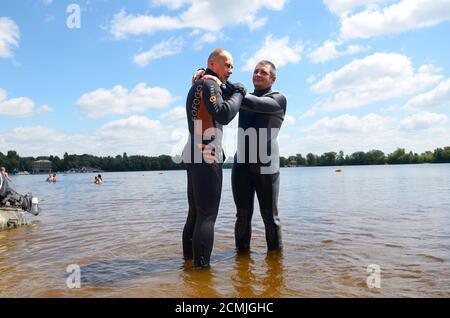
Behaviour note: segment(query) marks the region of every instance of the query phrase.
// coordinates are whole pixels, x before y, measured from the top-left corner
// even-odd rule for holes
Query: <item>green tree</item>
[[[450,147],[445,147],[444,149],[440,148],[437,148],[434,152],[434,162],[437,163],[450,163]]]
[[[371,165],[380,165],[385,163],[386,159],[385,153],[379,150],[372,150],[367,153],[366,154],[366,164]]]
[[[308,153],[307,156],[306,160],[307,164],[307,166],[317,166],[317,160],[318,162],[317,156],[311,153]]]
[[[365,152],[356,152],[352,154],[349,159],[349,164],[354,165],[362,165],[366,164],[367,160]]]
[[[301,154],[297,154],[296,157],[296,165],[299,166],[305,166],[306,164],[306,160]]]
[[[427,151],[421,154],[422,162],[427,163],[433,163],[435,159],[434,158],[434,153],[430,151]]]
[[[336,152],[326,152],[328,153],[324,153],[319,159],[319,165],[324,166],[332,166],[336,165]]]
[[[336,158],[336,165],[340,166],[345,165],[345,160],[344,153],[341,149],[338,154]]]

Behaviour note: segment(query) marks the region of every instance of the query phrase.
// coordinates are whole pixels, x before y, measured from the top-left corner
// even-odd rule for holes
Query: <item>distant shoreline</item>
[[[341,169],[353,167],[389,166],[411,166],[415,165],[419,166],[428,165],[441,165],[450,164],[450,163],[409,163],[405,164],[372,164],[352,165],[348,165],[340,166],[336,165],[332,166],[284,166],[279,168],[283,169],[306,168],[332,168]],[[182,171],[186,169],[181,169],[159,170],[146,170],[136,171],[132,170],[124,171],[105,171],[100,174],[117,173],[130,173],[132,172],[137,173],[160,172]],[[70,175],[84,175],[82,174],[91,175],[97,175],[97,172],[74,172],[70,173],[60,172],[51,172],[56,174],[65,176]],[[49,175],[46,173],[26,174],[18,172],[20,173],[12,174],[13,175],[18,175],[27,176],[25,175],[34,176],[38,175],[42,176]],[[232,169],[233,164],[224,164],[223,169],[228,170]]]
[[[145,171],[160,171],[185,170],[180,156],[161,155],[156,157],[151,157],[139,155],[129,156],[125,153],[116,156],[100,157],[86,154],[80,155],[70,155],[66,152],[62,159],[57,156],[39,157],[21,157],[13,150],[8,152],[6,156],[0,152],[0,166],[4,166],[12,174],[26,171],[33,173],[39,172],[43,174],[52,172],[65,173],[72,171],[91,172],[95,173]],[[450,163],[450,147],[444,147],[418,154],[411,151],[407,152],[404,148],[399,148],[392,153],[386,154],[380,150],[373,150],[366,152],[360,151],[346,156],[343,151],[335,152],[329,152],[319,155],[308,153],[304,158],[302,154],[286,157],[280,157],[280,167],[314,167],[318,166],[325,167],[359,166],[382,165],[429,164]],[[45,161],[46,169],[34,169],[32,164]],[[229,156],[223,167],[228,170],[232,166],[233,158]]]

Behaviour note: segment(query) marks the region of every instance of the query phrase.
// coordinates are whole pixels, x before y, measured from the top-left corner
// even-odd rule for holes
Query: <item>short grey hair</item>
[[[263,60],[259,62],[258,61],[257,65],[270,66],[270,72],[271,76],[276,77],[277,70],[275,65],[271,61],[265,60]]]

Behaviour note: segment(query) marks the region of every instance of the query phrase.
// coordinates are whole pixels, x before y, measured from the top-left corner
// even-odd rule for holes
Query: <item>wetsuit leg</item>
[[[210,258],[213,246],[214,238],[214,227],[218,212],[220,202],[222,185],[222,169],[221,165],[212,165],[204,163],[200,164],[189,164],[188,170],[190,170],[192,182],[191,182],[194,206],[193,211],[195,211],[195,223],[192,238],[192,246],[194,262],[194,267],[208,267],[210,262]],[[194,220],[192,217],[190,220]]]
[[[278,204],[279,186],[280,182],[279,177],[279,173],[271,174],[266,175],[262,174],[255,174],[254,177],[256,181],[255,183],[256,191],[260,207],[261,215],[265,225],[265,230],[267,245],[269,251],[280,249],[282,248],[281,229],[281,225],[279,216],[277,202]]]
[[[186,223],[184,227],[183,234],[183,255],[186,260],[193,259],[193,249],[192,242],[195,224],[196,222],[196,207],[194,197],[194,189],[192,177],[192,170],[187,166],[187,189],[188,203],[189,209],[187,218]]]
[[[234,164],[232,172],[232,187],[234,200],[237,212],[236,214],[235,233],[235,242],[237,250],[246,250],[250,248],[251,232],[251,222],[254,209],[255,186],[249,170],[244,165]]]

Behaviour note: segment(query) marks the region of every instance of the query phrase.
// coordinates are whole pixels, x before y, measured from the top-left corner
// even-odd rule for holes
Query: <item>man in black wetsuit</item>
[[[189,212],[183,232],[183,252],[185,260],[193,259],[193,266],[197,268],[209,267],[214,238],[214,227],[218,212],[222,187],[222,165],[224,157],[221,144],[222,136],[222,125],[227,125],[237,114],[246,92],[242,85],[233,85],[227,97],[223,96],[222,88],[213,80],[200,79],[194,83],[187,96],[186,109],[190,137],[183,151],[183,158],[187,171]],[[233,60],[230,53],[222,49],[215,49],[208,58],[208,67],[206,74],[216,77],[225,84],[233,71]],[[214,156],[203,157],[205,151]]]
[[[274,64],[268,61],[261,61],[256,65],[253,75],[254,92],[246,95],[239,113],[238,149],[234,159],[232,174],[232,183],[233,195],[237,211],[235,229],[235,240],[237,251],[245,251],[250,248],[251,230],[251,223],[254,207],[254,198],[256,193],[259,203],[261,213],[265,228],[267,247],[269,251],[281,250],[282,246],[280,221],[278,213],[278,198],[280,181],[279,164],[279,154],[277,137],[285,116],[287,104],[286,98],[280,93],[272,91],[272,86],[276,80],[276,68]]]
[[[279,173],[279,154],[277,137],[285,116],[287,104],[286,98],[278,92],[272,92],[272,86],[276,80],[276,67],[272,62],[263,60],[256,65],[253,75],[254,92],[245,96],[239,114],[238,149],[234,159],[232,174],[232,185],[233,195],[237,210],[235,229],[235,243],[238,251],[246,251],[250,248],[251,230],[251,221],[253,214],[255,192],[258,198],[262,217],[265,227],[267,246],[269,251],[281,250],[282,246],[280,220],[278,215]],[[201,76],[203,72],[197,72],[193,78]],[[204,78],[211,79],[216,79],[206,74]]]

